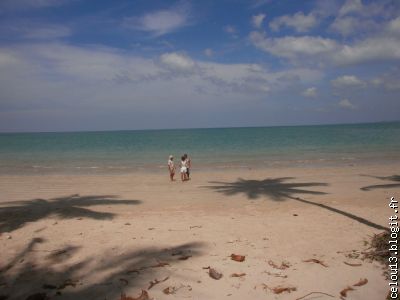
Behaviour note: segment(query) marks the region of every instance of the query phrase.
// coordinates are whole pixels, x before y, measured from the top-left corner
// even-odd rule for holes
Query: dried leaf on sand
[[[368,281],[365,277],[364,279],[360,279],[359,282],[355,283],[353,286],[362,286],[368,283]]]
[[[120,300],[151,300],[151,298],[150,298],[148,293],[146,292],[148,291],[143,290],[142,289],[141,294],[138,298],[134,298],[129,296],[124,295],[126,294],[121,294],[121,296]]]
[[[231,259],[238,262],[242,262],[245,261],[245,256],[243,255],[231,254]]]
[[[290,263],[285,261],[282,262],[280,266],[276,264],[271,260],[270,261],[269,259],[268,264],[271,266],[276,269],[282,270],[286,269],[290,267]]]
[[[312,258],[312,259],[305,260],[302,262],[311,262],[319,264],[325,267],[328,267],[328,265],[326,265],[323,261],[316,259]]]
[[[288,292],[289,293],[293,291],[295,291],[298,289],[295,287],[275,287],[270,289],[276,294],[280,294],[284,292]]]
[[[246,273],[234,273],[229,276],[231,277],[242,277],[246,275]]]
[[[218,280],[224,276],[222,275],[224,274],[220,273],[213,268],[212,269],[209,265],[208,267],[203,267],[203,269],[208,269],[209,271],[208,273],[210,277],[216,280]]]
[[[163,288],[163,293],[169,295],[169,294],[173,294],[177,291],[176,287],[169,287],[171,286],[168,287],[164,289]]]
[[[272,288],[267,285],[263,283],[261,284],[264,290],[270,290],[275,294],[280,294],[284,292],[291,293],[292,291],[296,291],[297,289],[296,287],[290,286],[285,287],[281,286],[273,287]],[[257,287],[258,286],[255,286],[255,290]]]
[[[161,280],[155,279],[151,281],[150,281],[148,289],[149,291],[153,286],[162,282],[164,282],[170,278],[168,276],[166,277],[165,278]]]
[[[340,292],[340,295],[344,297],[347,297],[347,292],[355,290],[351,287],[349,286],[347,287]]]

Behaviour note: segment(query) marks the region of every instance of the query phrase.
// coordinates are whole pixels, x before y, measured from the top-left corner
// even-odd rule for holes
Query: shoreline
[[[261,170],[288,169],[292,168],[297,169],[311,169],[336,168],[340,167],[345,168],[363,167],[386,166],[395,164],[400,160],[396,157],[378,157],[374,157],[374,159],[359,159],[350,157],[337,160],[332,160],[323,158],[310,161],[301,159],[294,160],[274,161],[247,162],[213,163],[205,163],[200,160],[197,164],[197,160],[193,160],[194,164],[193,171],[200,173],[216,173],[228,171],[231,172],[239,172],[245,170]],[[145,174],[156,174],[163,173],[167,168],[167,164],[164,165],[151,165],[124,167],[108,166],[78,166],[64,167],[42,166],[38,165],[16,170],[5,170],[7,167],[0,168],[0,176],[38,176],[55,175],[64,176],[97,175],[101,176],[114,175]]]

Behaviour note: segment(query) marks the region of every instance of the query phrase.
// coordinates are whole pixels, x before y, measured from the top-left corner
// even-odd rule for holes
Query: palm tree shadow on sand
[[[284,201],[288,199],[297,201],[322,208],[339,214],[376,229],[388,231],[388,229],[380,225],[363,218],[347,212],[324,204],[311,201],[295,196],[299,194],[308,195],[324,195],[328,193],[319,191],[315,191],[304,189],[311,187],[319,187],[328,186],[327,183],[312,182],[302,183],[297,183],[287,182],[285,181],[296,179],[293,177],[283,177],[281,178],[269,178],[262,180],[247,180],[240,178],[235,182],[208,182],[214,185],[206,186],[206,187],[229,196],[242,193],[246,195],[250,199],[256,199],[263,196],[274,201]]]
[[[361,188],[360,189],[364,191],[369,191],[375,189],[381,189],[396,188],[400,188],[400,175],[384,176],[385,177],[366,175],[360,175],[363,176],[371,177],[382,180],[387,181],[397,182],[398,183],[382,184],[366,186]]]
[[[205,243],[195,241],[182,244],[170,244],[169,248],[151,247],[135,247],[122,253],[114,252],[114,248],[101,251],[96,250],[95,255],[85,255],[82,247],[71,245],[52,251],[40,250],[49,247],[46,240],[38,237],[33,239],[4,265],[0,267],[0,299],[108,299],[120,299],[120,295],[126,290],[133,290],[148,289],[150,280],[161,279],[173,272],[174,278],[178,280],[182,278],[179,272],[172,271],[185,261],[175,254],[190,255],[190,260],[203,255],[206,247]]]
[[[71,195],[69,196],[61,197],[50,199],[36,199],[24,201],[4,202],[0,204],[0,232],[10,232],[20,228],[29,222],[34,222],[51,216],[55,216],[62,219],[75,218],[88,218],[100,220],[113,218],[115,214],[107,212],[99,212],[87,208],[92,206],[131,205],[141,204],[141,200],[127,200],[115,199],[118,197],[111,195],[95,195],[89,196]]]

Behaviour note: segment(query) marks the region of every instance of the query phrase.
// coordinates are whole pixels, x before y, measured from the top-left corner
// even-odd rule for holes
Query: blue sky
[[[0,131],[58,131],[257,126],[366,122],[400,120],[400,1],[322,0],[293,1],[289,0],[152,1],[50,0],[1,0],[0,5]]]

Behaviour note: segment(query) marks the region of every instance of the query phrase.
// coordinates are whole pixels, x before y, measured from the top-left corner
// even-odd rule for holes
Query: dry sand
[[[10,299],[24,299],[33,293],[45,293],[52,299],[120,299],[121,292],[136,298],[144,288],[155,299],[296,299],[312,292],[321,292],[335,297],[316,293],[302,299],[339,299],[341,290],[366,277],[368,283],[348,292],[347,299],[377,300],[386,298],[388,287],[380,264],[359,259],[359,253],[367,248],[365,242],[385,227],[392,210],[387,206],[391,195],[400,198],[399,182],[373,177],[395,175],[400,165],[376,165],[362,166],[250,170],[228,170],[213,173],[193,170],[192,180],[188,182],[170,182],[167,173],[84,176],[70,175],[0,176],[0,225],[0,295],[8,295]],[[209,266],[224,274],[220,280],[212,279],[205,268]],[[271,289],[278,286],[297,288],[290,293],[275,294]],[[245,255],[245,261],[237,262],[230,259],[231,253]],[[166,279],[149,289],[149,281]],[[326,266],[313,262],[303,262],[310,259],[321,260]],[[165,295],[162,290],[169,287],[173,294]],[[246,273],[240,277],[230,277],[234,273]],[[282,263],[287,266],[278,270]],[[358,265],[352,267],[344,262]]]

